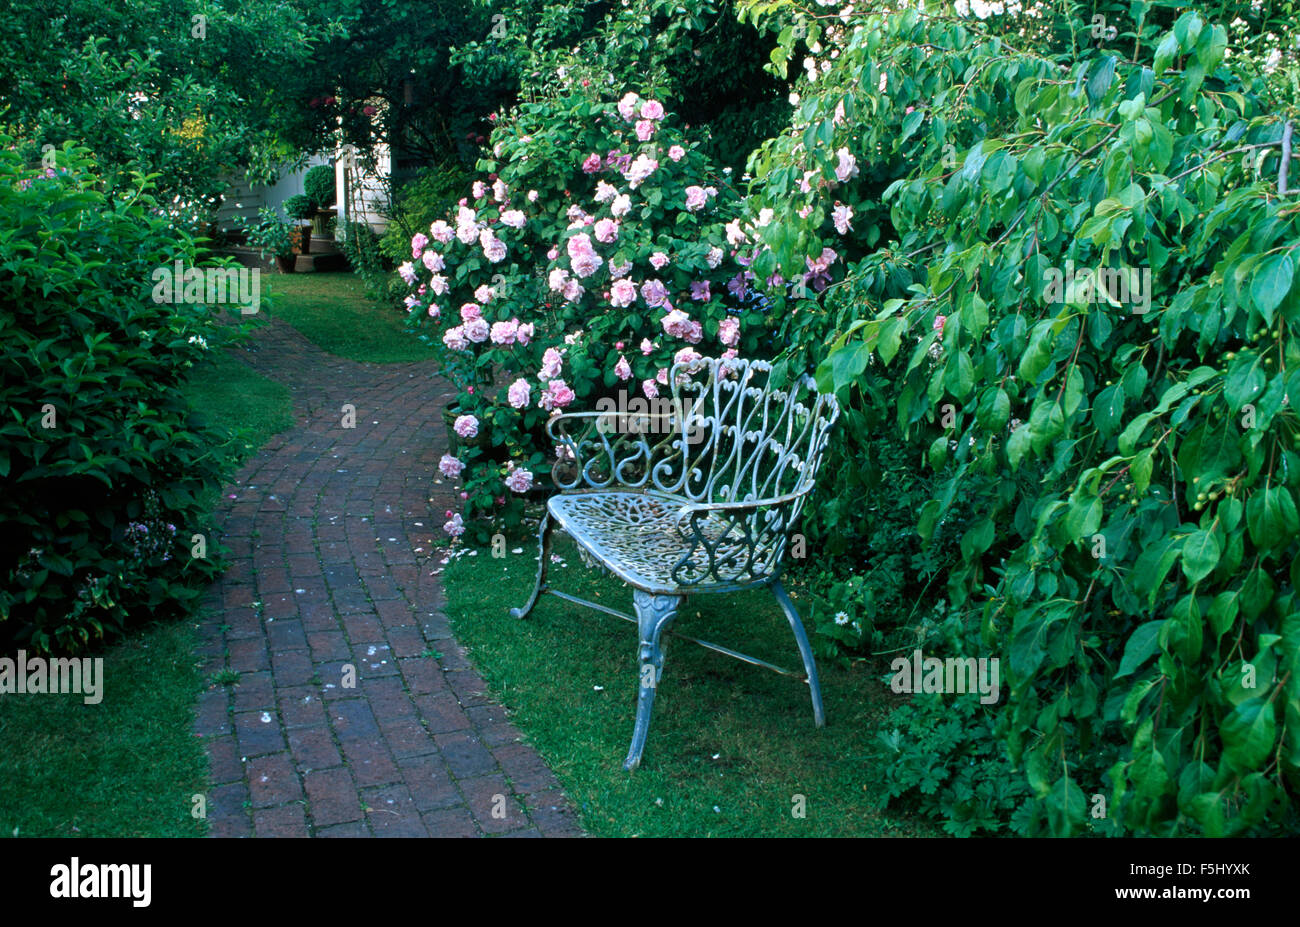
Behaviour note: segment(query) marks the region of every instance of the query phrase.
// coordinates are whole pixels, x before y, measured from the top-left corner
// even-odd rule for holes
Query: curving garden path
[[[442,511],[456,507],[449,492],[432,481],[447,442],[440,414],[451,392],[429,364],[364,365],[324,353],[283,322],[272,321],[240,356],[261,373],[287,385],[293,395],[296,426],[270,440],[227,487],[216,525],[232,559],[229,571],[209,591],[201,631],[205,678],[227,669],[241,673],[236,685],[212,685],[201,697],[195,731],[206,743],[213,787],[206,798],[211,836],[555,836],[580,834],[576,818],[549,769],[491,699],[450,632],[432,539],[441,534]],[[344,404],[355,408],[355,427],[344,427]],[[344,685],[347,667],[355,667],[355,686]]]

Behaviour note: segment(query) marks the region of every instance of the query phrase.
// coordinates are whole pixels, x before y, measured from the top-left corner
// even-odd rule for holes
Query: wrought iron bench
[[[686,638],[709,648],[804,680],[809,685],[816,726],[825,722],[814,658],[803,625],[779,578],[791,533],[814,482],[839,405],[833,396],[819,394],[806,376],[788,391],[769,388],[771,365],[760,361],[704,359],[672,367],[669,410],[640,414],[639,409],[561,414],[547,423],[560,455],[552,476],[562,492],[550,498],[540,526],[540,560],[535,588],[524,607],[510,610],[515,618],[526,618],[543,592],[638,624],[640,670],[636,722],[624,768],[634,770],[641,760],[665,655],[661,642],[686,596],[768,586],[788,618],[805,666],[802,676],[712,643]],[[548,587],[546,580],[553,526],[565,530],[590,559],[633,587],[635,617]]]

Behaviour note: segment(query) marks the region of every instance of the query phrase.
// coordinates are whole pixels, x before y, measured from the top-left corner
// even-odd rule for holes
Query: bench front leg
[[[510,614],[517,619],[525,618],[531,611],[541,593],[546,591],[546,585],[545,581],[549,564],[551,547],[551,527],[549,512],[544,512],[539,529],[539,562],[535,586],[526,604],[521,608],[510,608]]]
[[[657,688],[662,675],[663,657],[661,636],[676,616],[682,597],[667,595],[653,595],[638,589],[634,591],[634,601],[639,633],[638,697],[637,712],[633,736],[624,768],[629,772],[639,767],[648,731]]]

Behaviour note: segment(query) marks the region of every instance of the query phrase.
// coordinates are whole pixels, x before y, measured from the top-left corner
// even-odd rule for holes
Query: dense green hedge
[[[180,388],[189,366],[224,338],[205,306],[153,301],[156,269],[195,265],[195,243],[168,223],[143,185],[121,198],[106,198],[84,150],[65,149],[53,169],[32,169],[9,138],[0,140],[0,486],[0,649],[19,645],[35,651],[73,652],[122,631],[128,623],[182,611],[216,570],[200,497],[214,486],[218,475],[210,450],[216,437],[195,422]]]
[[[895,440],[926,460],[933,491],[914,522],[921,540],[953,556],[933,577],[976,638],[975,656],[1000,659],[1006,696],[991,717],[1029,792],[1014,821],[1026,833],[1254,834],[1294,829],[1300,776],[1300,571],[1298,560],[1300,289],[1295,283],[1300,207],[1277,189],[1279,143],[1286,120],[1296,121],[1294,56],[1272,76],[1240,48],[1231,58],[1226,26],[1135,4],[1135,21],[1118,21],[1123,47],[1090,40],[1088,21],[1054,16],[1033,29],[925,10],[867,18],[835,38],[817,22],[797,17],[782,30],[788,48],[800,34],[837,52],[799,105],[793,127],[752,159],[761,186],[753,205],[783,208],[788,220],[765,227],[757,273],[791,272],[831,240],[862,255],[843,282],[814,303],[794,297],[782,307],[794,361],[819,364],[819,380],[847,401],[843,443]],[[1120,272],[1141,291],[1104,293],[1074,273],[1083,268]],[[832,502],[817,511],[848,515],[830,529],[863,546],[873,525]],[[836,200],[854,209],[852,231],[841,237],[826,220]],[[843,165],[854,154],[864,166],[855,182]],[[842,471],[823,499],[858,478]],[[912,734],[937,730],[918,714]]]

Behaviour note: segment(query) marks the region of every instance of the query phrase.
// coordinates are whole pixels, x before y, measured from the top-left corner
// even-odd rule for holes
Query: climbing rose
[[[668,157],[675,162],[679,161],[684,157],[686,153],[683,147],[679,145],[672,145],[668,151]]]
[[[603,218],[595,222],[593,229],[594,234],[598,242],[607,244],[612,243],[617,237],[619,229],[619,223],[613,219]]]
[[[481,181],[474,181],[472,187],[472,194],[475,199],[483,199],[486,195],[486,185]]]
[[[432,223],[430,227],[430,233],[435,240],[443,244],[449,243],[454,236],[454,232],[450,225],[444,220],[439,219]]]
[[[611,261],[609,265],[609,271],[612,279],[616,280],[627,275],[633,266],[631,261],[626,261],[620,264],[617,264]]]
[[[835,174],[840,182],[844,182],[858,175],[859,171],[855,157],[845,148],[839,148],[836,153],[838,159],[838,163],[835,169]]]
[[[716,269],[720,264],[724,257],[724,251],[719,247],[714,246],[710,248],[706,258],[707,263],[710,269]]]
[[[509,471],[505,477],[504,482],[509,489],[516,493],[525,493],[532,487],[533,475],[528,469],[516,468],[512,462]]]
[[[477,301],[484,304],[489,303],[495,296],[495,291],[490,287],[486,285],[480,285],[474,292],[474,296]]]
[[[563,296],[566,302],[576,303],[582,298],[585,293],[585,288],[575,279],[571,279],[565,282],[562,292]],[[599,258],[594,259],[599,262]]]
[[[426,250],[421,256],[421,260],[427,270],[435,272],[445,269],[445,260],[441,254],[432,250]]]
[[[662,306],[667,300],[668,294],[666,288],[662,282],[656,279],[651,279],[642,284],[641,289],[641,293],[642,297],[649,306],[654,307]]]
[[[422,233],[417,233],[411,238],[412,258],[419,259],[423,250],[429,241],[428,237]]]
[[[439,464],[439,469],[442,474],[449,478],[457,478],[465,468],[465,464],[458,458],[449,454],[444,454],[441,458]]]
[[[490,338],[493,343],[507,345],[514,344],[517,338],[518,322],[516,318],[508,321],[500,321],[492,324],[490,332]]]
[[[444,524],[443,529],[449,536],[458,537],[464,533],[464,527],[462,517],[459,513],[452,515],[451,519]]]
[[[625,357],[620,354],[618,361],[614,368],[615,375],[621,380],[628,380],[632,375],[632,371],[629,363]]]
[[[720,322],[718,336],[722,344],[728,347],[736,347],[739,341],[740,327],[739,319],[729,317]]]
[[[531,395],[531,386],[524,378],[518,378],[508,387],[507,397],[509,404],[516,409],[521,409],[525,407],[529,404]]]
[[[595,197],[595,201],[599,203],[606,203],[612,201],[618,194],[617,188],[602,180],[598,182]]]
[[[592,153],[582,162],[582,169],[584,173],[591,174],[598,172],[601,168],[602,164],[602,159],[598,154]]]
[[[617,105],[617,109],[620,115],[626,121],[631,121],[635,118],[636,110],[637,94],[629,92],[621,99]]]
[[[837,233],[843,235],[852,229],[850,222],[853,214],[852,208],[836,201],[832,214],[832,219]]]
[[[653,399],[657,398],[659,394],[658,387],[653,379],[647,379],[642,382],[642,390],[645,396],[649,399]]]
[[[473,320],[481,318],[481,309],[476,303],[468,302],[461,306],[459,311],[462,322],[468,323]]]
[[[658,161],[641,154],[632,163],[624,174],[631,189],[636,189],[658,169],[659,165]]]
[[[641,115],[644,119],[653,120],[658,120],[663,118],[665,114],[662,104],[657,101],[649,100],[644,103],[641,108]]]
[[[610,290],[610,302],[612,306],[620,308],[629,306],[635,301],[637,294],[637,286],[629,279],[618,279],[612,284]]]
[[[479,421],[474,415],[461,415],[456,418],[453,427],[454,430],[461,438],[468,439],[476,437],[478,433]]]
[[[543,355],[543,365],[539,372],[538,377],[539,380],[551,380],[559,376],[562,364],[562,356],[558,350],[554,348],[547,348]]]
[[[498,179],[492,185],[493,198],[496,202],[501,203],[505,201],[507,197],[508,189],[502,180]]]
[[[488,339],[490,331],[488,322],[481,318],[477,318],[468,322],[464,325],[465,335],[471,343],[482,343]]]
[[[659,270],[671,262],[669,257],[662,252],[654,252],[649,259],[649,263],[653,266],[655,270]]]
[[[427,311],[428,316],[435,319],[439,318],[441,313],[440,307],[435,304],[430,304]]]
[[[485,257],[490,261],[494,263],[501,262],[506,256],[506,246],[489,230],[484,230],[479,239],[483,249]]]
[[[526,217],[522,211],[510,209],[512,210],[505,210],[501,215],[500,219],[503,224],[515,229],[523,229],[526,223]]]
[[[626,194],[620,194],[615,198],[611,204],[611,215],[621,218],[631,211],[631,204],[630,197]]]
[[[697,185],[687,186],[685,191],[686,195],[685,204],[687,210],[692,212],[697,211],[703,208],[707,201],[707,195],[704,189]]]
[[[545,410],[560,409],[572,402],[575,397],[574,391],[566,385],[565,381],[558,379],[553,379],[548,382],[547,388],[539,400],[539,406]]]
[[[654,345],[648,338],[644,338],[640,346],[640,350],[643,356],[648,356],[654,351]]]
[[[405,262],[398,267],[398,273],[408,285],[414,285],[417,279],[412,262]]]
[[[468,348],[469,343],[465,337],[464,326],[456,326],[447,329],[443,336],[442,340],[447,347],[452,350],[464,350]]]
[[[525,346],[530,343],[535,333],[535,327],[534,323],[520,324],[517,330],[516,337],[519,344]]]
[[[683,348],[674,354],[674,365],[679,364],[689,364],[701,359],[702,355],[690,348]]]
[[[653,136],[655,129],[654,122],[649,120],[640,120],[636,122],[635,130],[638,140],[643,142],[647,141]]]

